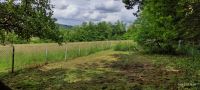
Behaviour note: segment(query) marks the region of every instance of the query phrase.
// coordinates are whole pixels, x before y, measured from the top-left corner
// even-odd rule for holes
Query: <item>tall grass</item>
[[[138,49],[137,44],[135,42],[131,41],[122,41],[124,42],[120,42],[115,45],[114,48],[115,51],[137,51]]]
[[[96,42],[86,42],[68,43],[64,44],[60,46],[57,44],[52,43],[46,44],[24,44],[14,45],[15,47],[15,69],[21,69],[28,66],[41,64],[54,62],[67,60],[72,59],[78,57],[89,55],[99,51],[110,49],[120,41],[98,41]],[[12,53],[12,47],[8,46],[1,46],[0,49],[0,72],[9,70],[11,69]]]

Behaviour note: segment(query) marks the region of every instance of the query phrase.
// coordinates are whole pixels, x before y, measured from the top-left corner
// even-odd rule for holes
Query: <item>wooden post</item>
[[[12,47],[12,73],[14,73],[14,67],[15,61],[14,63],[15,59],[15,48],[13,44]]]

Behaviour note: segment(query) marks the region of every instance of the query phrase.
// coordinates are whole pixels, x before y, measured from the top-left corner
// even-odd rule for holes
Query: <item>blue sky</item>
[[[106,21],[114,23],[115,22],[118,20],[125,22],[126,24],[130,24],[137,18],[132,14],[134,10],[127,10],[122,2],[122,0],[52,0],[51,3],[55,5],[54,12],[54,16],[52,16],[58,20],[57,23],[69,25],[78,25],[82,23],[83,22],[93,21],[94,22]]]

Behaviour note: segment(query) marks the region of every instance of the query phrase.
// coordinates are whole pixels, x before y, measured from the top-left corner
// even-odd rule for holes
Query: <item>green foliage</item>
[[[41,39],[37,37],[32,37],[29,42],[32,44],[41,43],[52,43],[54,41],[47,39]]]
[[[114,46],[114,50],[117,51],[138,51],[137,45],[135,43],[131,42],[120,42],[122,43],[118,43],[118,44]]]
[[[135,0],[123,0],[123,1],[128,9],[132,9],[133,7],[139,3],[140,10],[138,11],[142,10],[143,11],[138,14],[140,14],[137,20],[132,27],[134,27],[132,31],[133,31],[132,35],[134,39],[139,45],[143,47],[145,51],[153,53],[158,53],[173,54],[178,53],[177,50],[179,41],[182,40],[185,42],[181,44],[185,44],[193,42],[198,45],[198,42],[200,34],[198,29],[200,28],[197,24],[199,24],[199,17],[198,12],[199,14],[199,9],[197,8],[200,4],[197,2],[189,3],[191,2],[186,2],[182,0],[152,0],[141,0],[143,1]]]
[[[6,42],[5,37],[6,36],[10,33],[15,33],[19,38],[23,38],[24,40],[28,40],[32,37],[38,37],[44,39],[50,39],[59,42],[63,41],[62,40],[62,38],[55,23],[55,19],[52,19],[53,12],[52,10],[53,6],[49,3],[49,0],[21,0],[21,3],[17,4],[14,3],[14,0],[7,0],[7,2],[0,3],[0,9],[1,7],[0,16],[0,28],[1,32],[0,37],[1,43],[5,43]]]
[[[87,23],[83,23],[83,24],[79,26],[75,26],[72,28],[65,29],[61,29],[61,32],[64,33],[64,40],[67,41],[71,42],[82,41],[95,41],[112,40],[117,40],[124,39],[123,35],[127,32],[126,31],[125,24],[122,22],[119,21],[114,24],[109,23],[105,22],[100,22],[96,24],[95,24],[92,22]]]

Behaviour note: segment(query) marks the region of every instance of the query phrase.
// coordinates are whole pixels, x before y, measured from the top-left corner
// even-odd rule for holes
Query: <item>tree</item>
[[[118,22],[114,24],[108,23],[104,21],[102,22],[100,22],[96,24],[92,22],[86,23],[82,23],[84,24],[77,26],[73,26],[75,27],[66,30],[62,30],[62,31],[64,34],[64,40],[67,41],[94,41],[111,40],[118,40],[123,38],[123,36],[125,33],[126,32],[125,25],[123,22],[118,21]]]
[[[17,35],[17,36],[26,40],[28,40],[32,37],[38,37],[44,39],[49,39],[53,40],[57,42],[61,42],[62,40],[62,36],[57,27],[55,23],[55,19],[52,18],[53,12],[52,10],[53,6],[54,5],[51,5],[49,0],[21,0],[21,2],[20,4],[16,4],[15,5],[14,0],[7,0],[6,2],[0,3],[0,7],[1,9],[0,14],[0,18],[1,42],[3,43],[5,42],[5,38],[4,37],[9,33],[13,33]]]
[[[99,40],[106,40],[111,39],[112,35],[111,37],[112,33],[112,29],[111,25],[110,25],[104,21],[97,24],[97,35],[98,33],[97,38]]]
[[[139,9],[137,13],[138,19],[136,23],[135,21],[135,24],[139,24],[139,26],[135,28],[137,29],[134,35],[135,39],[146,51],[160,53],[175,53],[178,45],[177,45],[180,40],[184,40],[184,42],[189,42],[192,40],[196,40],[200,39],[198,36],[200,36],[200,31],[199,33],[198,27],[196,27],[199,21],[199,15],[198,17],[199,12],[199,8],[198,7],[199,3],[191,2],[186,2],[182,0],[123,0],[123,1],[126,5],[127,9],[132,9],[135,5],[139,5]],[[192,20],[196,19],[196,21]]]
[[[113,29],[112,33],[113,39],[119,40],[117,39],[122,39],[122,37],[126,32],[126,26],[123,22],[119,21],[118,21],[113,25]]]

